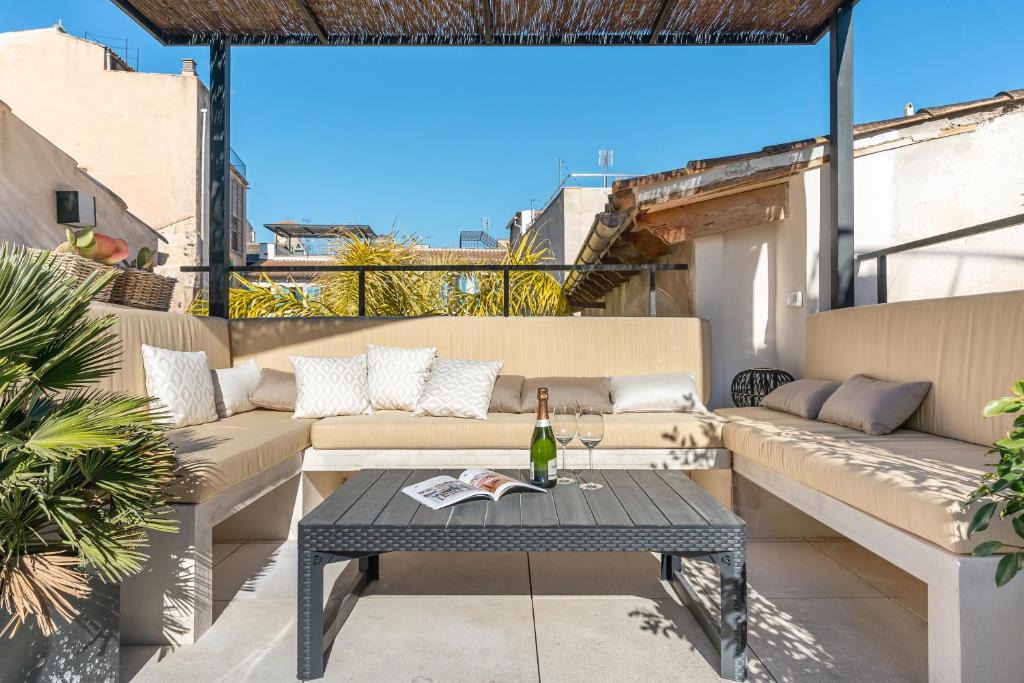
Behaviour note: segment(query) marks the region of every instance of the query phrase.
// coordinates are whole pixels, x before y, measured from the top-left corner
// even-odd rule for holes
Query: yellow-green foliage
[[[503,278],[501,272],[396,271],[392,272],[366,272],[365,277],[366,316],[472,315],[477,316],[498,316],[503,314]],[[329,272],[316,277],[317,296],[306,295],[300,288],[282,283],[264,274],[255,282],[235,274],[229,297],[229,311],[232,318],[261,317],[358,316],[358,272]],[[424,264],[417,240],[392,234],[371,240],[355,233],[339,232],[331,248],[333,265],[415,266]],[[571,311],[559,282],[548,272],[527,271],[510,273],[510,315],[569,315]],[[552,262],[550,251],[533,233],[520,239],[506,254],[502,263],[510,265],[534,265]],[[194,315],[207,315],[208,308],[204,292],[192,302],[188,312]],[[447,259],[434,265],[459,265],[457,261]]]

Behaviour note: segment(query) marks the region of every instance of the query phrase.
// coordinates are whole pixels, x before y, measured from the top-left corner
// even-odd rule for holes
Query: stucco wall
[[[593,224],[595,215],[603,211],[608,200],[608,189],[602,188],[572,187],[564,187],[533,223],[532,227],[550,246],[555,263],[571,263],[578,254],[584,239]],[[564,280],[565,274],[555,274],[560,280]]]
[[[0,100],[0,240],[40,248],[52,249],[65,240],[65,226],[56,223],[56,190],[77,190],[95,197],[96,204],[97,230],[127,240],[133,257],[142,246],[156,249],[158,244],[157,234],[138,218],[127,211],[124,202],[108,189],[80,169],[75,159],[58,148],[12,113],[9,107]]]
[[[171,310],[182,311],[197,290],[205,285],[204,276],[179,273],[178,266],[205,263],[206,239],[203,215],[200,166],[208,140],[204,138],[201,109],[208,108],[208,92],[195,74],[163,74],[104,69],[104,46],[72,36],[54,28],[0,34],[0,98],[6,101],[15,113],[60,148],[78,160],[84,169],[122,197],[130,210],[170,240],[163,250],[169,257],[160,271],[179,280]],[[244,261],[244,249],[233,261]]]

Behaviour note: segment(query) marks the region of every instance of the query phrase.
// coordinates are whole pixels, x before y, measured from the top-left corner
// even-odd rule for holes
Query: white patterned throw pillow
[[[488,362],[436,358],[433,363],[414,412],[415,415],[445,416],[486,420],[495,381],[503,365],[502,361]]]
[[[334,416],[367,414],[371,412],[367,391],[366,355],[351,357],[314,357],[290,356],[295,371],[296,395],[294,418],[317,418]]]
[[[368,384],[370,401],[374,410],[396,410],[413,411],[422,391],[430,367],[436,353],[436,348],[411,348],[389,347],[367,344]]]
[[[213,382],[205,352],[180,352],[142,344],[142,354],[148,396],[158,399],[154,407],[166,411],[170,423],[176,428],[213,422],[218,419]]]

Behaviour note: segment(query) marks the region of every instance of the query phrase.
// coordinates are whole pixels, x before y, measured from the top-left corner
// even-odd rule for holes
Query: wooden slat
[[[340,526],[364,526],[372,523],[404,484],[406,480],[411,474],[411,470],[397,469],[388,469],[377,480],[338,520],[336,524]]]
[[[521,501],[523,493],[509,493],[497,501],[486,501],[486,507],[485,526],[495,526],[499,527],[518,526],[522,523]],[[518,480],[522,474],[516,470],[495,470],[499,473]]]
[[[485,499],[474,500],[466,501],[453,506],[451,517],[448,523],[449,526],[484,526],[489,501]]]
[[[553,527],[558,526],[558,519],[555,509],[552,493],[540,494],[532,492],[528,495],[523,494],[521,504],[523,526],[540,527],[546,526]],[[520,470],[520,478],[525,481],[529,481],[529,470]],[[556,489],[563,485],[556,485]]]
[[[673,525],[688,526],[707,526],[707,520],[700,514],[682,497],[652,470],[629,471],[630,476],[634,479],[660,511]]]
[[[412,470],[410,475],[374,521],[373,526],[403,526],[409,524],[419,507],[419,503],[409,496],[401,492],[401,488],[424,481],[438,475],[438,470],[429,469],[427,470]]]
[[[443,508],[435,511],[421,504],[410,523],[411,526],[445,526],[449,520],[453,511],[452,507]],[[435,476],[442,475],[446,475],[457,479],[462,470],[449,470],[440,470]]]
[[[372,469],[370,470],[362,470],[347,481],[334,493],[301,520],[299,524],[310,525],[329,525],[335,523],[383,474],[385,470]]]
[[[580,526],[587,527],[596,526],[596,521],[587,503],[582,491],[577,485],[571,484],[569,485],[556,485],[552,490],[552,496],[557,517],[560,526]]]
[[[744,522],[698,485],[691,480],[685,473],[680,471],[658,470],[657,474],[697,512],[713,525],[738,526],[744,526]]]
[[[629,474],[623,470],[606,470],[602,472],[607,483],[631,519],[635,526],[670,526],[669,520],[659,511],[657,507]]]
[[[596,490],[584,490],[583,493],[598,526],[633,526],[633,522],[608,484],[600,470],[585,470],[579,472],[577,476],[582,476],[582,481],[592,481],[602,484],[604,488]]]

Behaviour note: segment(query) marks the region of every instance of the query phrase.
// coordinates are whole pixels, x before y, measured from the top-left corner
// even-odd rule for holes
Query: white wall
[[[538,215],[532,227],[550,246],[554,260],[558,263],[572,263],[579,252],[597,214],[604,211],[608,196],[608,190],[604,188],[564,187],[546,208]],[[561,281],[566,274],[555,274]]]
[[[696,315],[710,320],[713,339],[713,405],[730,405],[729,386],[736,371],[765,364],[802,376],[806,317],[818,311],[819,235],[829,216],[829,174],[827,164],[789,178],[789,212],[786,219],[765,227],[732,231],[696,241],[694,265]],[[862,253],[962,228],[1024,212],[1024,110],[965,126],[965,132],[858,156],[855,160],[855,250]],[[1018,226],[889,258],[888,296],[890,302],[1024,288],[1024,226]],[[856,285],[856,305],[876,303],[875,263],[867,262],[859,270]],[[786,308],[786,294],[802,290],[805,303],[799,308]],[[938,124],[930,121],[921,127],[924,133]],[[764,292],[772,303],[765,307]]]
[[[56,190],[77,190],[95,197],[96,205],[97,231],[127,240],[133,258],[143,245],[156,250],[158,246],[157,233],[127,210],[123,200],[78,167],[76,160],[58,148],[12,113],[9,107],[0,100],[0,240],[45,249],[52,249],[66,240],[65,226],[56,223]]]

